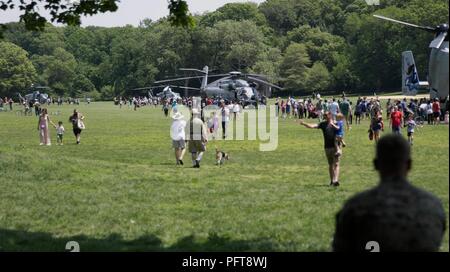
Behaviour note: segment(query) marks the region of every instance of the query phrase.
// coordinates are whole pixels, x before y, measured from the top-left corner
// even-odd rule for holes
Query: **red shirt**
[[[433,112],[440,112],[440,106],[439,102],[435,102],[432,104],[432,108]]]
[[[395,127],[400,127],[401,123],[401,121],[403,118],[403,113],[399,111],[394,111],[396,112],[391,113],[391,118],[392,126]]]

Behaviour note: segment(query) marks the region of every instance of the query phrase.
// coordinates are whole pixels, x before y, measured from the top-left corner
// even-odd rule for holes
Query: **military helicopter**
[[[178,86],[168,85],[165,85],[161,86],[156,86],[140,88],[136,88],[131,90],[134,94],[135,93],[137,92],[142,94],[142,93],[146,92],[148,97],[152,99],[156,97],[160,98],[164,100],[174,99],[176,100],[181,99],[181,95],[179,93],[175,92],[172,91],[172,87],[180,87]],[[154,89],[158,89],[163,87],[163,91],[159,92],[155,96],[153,92]]]
[[[209,75],[209,66],[205,66],[202,70],[187,68],[180,69],[181,71],[196,72],[204,75],[198,76],[183,77],[157,81],[154,84],[161,84],[175,82],[188,81],[192,79],[201,79],[201,83],[200,88],[196,88],[184,86],[169,85],[164,88],[171,87],[189,90],[194,90],[199,91],[202,97],[219,98],[230,101],[240,101],[244,106],[249,105],[256,105],[259,103],[263,103],[264,98],[257,89],[259,84],[270,87],[270,88],[283,89],[278,86],[261,79],[265,77],[264,75],[248,74],[242,74],[241,72],[233,71],[226,74]],[[221,78],[210,83],[208,83],[208,77],[221,77]],[[161,86],[155,86],[154,88],[163,87]]]
[[[428,87],[430,91],[430,98],[432,99],[437,98],[441,100],[447,99],[449,94],[449,51],[448,24],[441,24],[435,27],[421,26],[397,20],[379,15],[373,15],[374,17],[385,20],[405,25],[427,31],[435,34],[434,38],[429,45],[431,49],[428,68],[428,81],[420,81],[417,71],[412,52],[410,51],[406,51],[402,53],[402,92],[406,95],[416,95],[420,87]]]
[[[32,85],[29,91],[33,91],[31,93],[27,94],[23,97],[20,93],[17,93],[19,97],[19,99],[23,102],[29,102],[27,103],[33,102],[37,100],[40,104],[42,104],[46,103],[49,97],[49,95],[45,93],[41,93],[41,91],[50,89],[49,87],[45,87],[37,86]]]

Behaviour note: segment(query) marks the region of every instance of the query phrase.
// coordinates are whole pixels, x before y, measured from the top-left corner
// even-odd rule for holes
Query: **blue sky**
[[[146,18],[156,20],[168,15],[167,0],[121,0],[118,11],[114,13],[99,14],[91,17],[86,17],[82,18],[82,25],[85,26],[91,25],[108,27],[115,26],[123,26],[129,24],[136,26],[139,25],[139,22]],[[227,3],[238,2],[250,2],[247,0],[187,0],[192,13],[202,13],[206,11],[213,11]],[[16,10],[8,11],[4,11],[0,10],[0,23],[14,22],[19,20],[20,11]],[[260,3],[264,2],[264,0],[251,0],[251,2]]]

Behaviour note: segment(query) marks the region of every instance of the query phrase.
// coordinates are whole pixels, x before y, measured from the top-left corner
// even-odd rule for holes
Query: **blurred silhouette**
[[[380,176],[380,184],[373,189],[360,193],[348,200],[336,217],[336,227],[333,245],[333,251],[366,251],[366,244],[371,249],[373,244],[379,246],[379,251],[383,252],[396,251],[405,252],[409,251],[420,252],[438,251],[445,231],[446,218],[444,209],[439,199],[427,192],[417,188],[410,184],[406,178],[412,163],[409,144],[402,136],[391,134],[381,138],[377,145],[374,165]]]

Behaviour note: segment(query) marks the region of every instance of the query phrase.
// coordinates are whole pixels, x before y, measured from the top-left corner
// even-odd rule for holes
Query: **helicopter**
[[[156,86],[140,88],[137,88],[130,90],[134,93],[138,93],[143,94],[145,91],[149,99],[159,98],[163,100],[167,100],[174,99],[176,100],[181,99],[181,95],[179,93],[175,92],[172,91],[172,87],[177,87],[179,86],[168,85],[165,85],[161,86]],[[163,91],[160,92],[155,95],[154,96],[153,89],[164,88]]]
[[[421,81],[420,82],[412,51],[406,51],[402,53],[402,92],[406,95],[416,95],[420,87],[425,87],[430,89],[430,98],[443,100],[448,99],[449,91],[449,51],[448,24],[441,24],[435,27],[421,26],[405,22],[379,15],[373,15],[374,17],[427,31],[435,34],[434,38],[429,45],[431,49],[428,67],[428,81]]]
[[[200,88],[196,88],[184,86],[169,85],[165,87],[185,89],[186,90],[193,90],[200,91],[201,97],[218,98],[230,101],[240,101],[244,106],[249,105],[256,105],[259,103],[264,103],[264,97],[258,90],[258,84],[270,87],[270,88],[283,89],[278,86],[261,79],[265,77],[264,75],[248,74],[244,74],[237,71],[233,71],[226,74],[209,75],[209,66],[206,66],[201,70],[190,68],[182,68],[181,71],[187,71],[200,73],[204,75],[198,76],[184,77],[162,80],[154,82],[156,84],[161,84],[174,82],[187,81],[193,79],[201,79],[201,83]],[[220,78],[208,84],[208,77],[220,77]],[[156,86],[153,88],[163,87],[164,86]]]
[[[32,102],[37,101],[41,104],[42,104],[46,103],[49,97],[49,95],[45,93],[41,93],[40,90],[47,90],[51,89],[49,87],[45,87],[37,86],[32,85],[29,91],[33,91],[31,93],[27,94],[23,97],[20,93],[17,93],[17,94],[22,102],[26,102],[25,101],[29,103]]]
[[[164,88],[162,92],[158,93],[156,96],[164,100],[172,99],[176,100],[181,99],[181,97],[179,93],[173,92],[171,86],[169,85]]]

